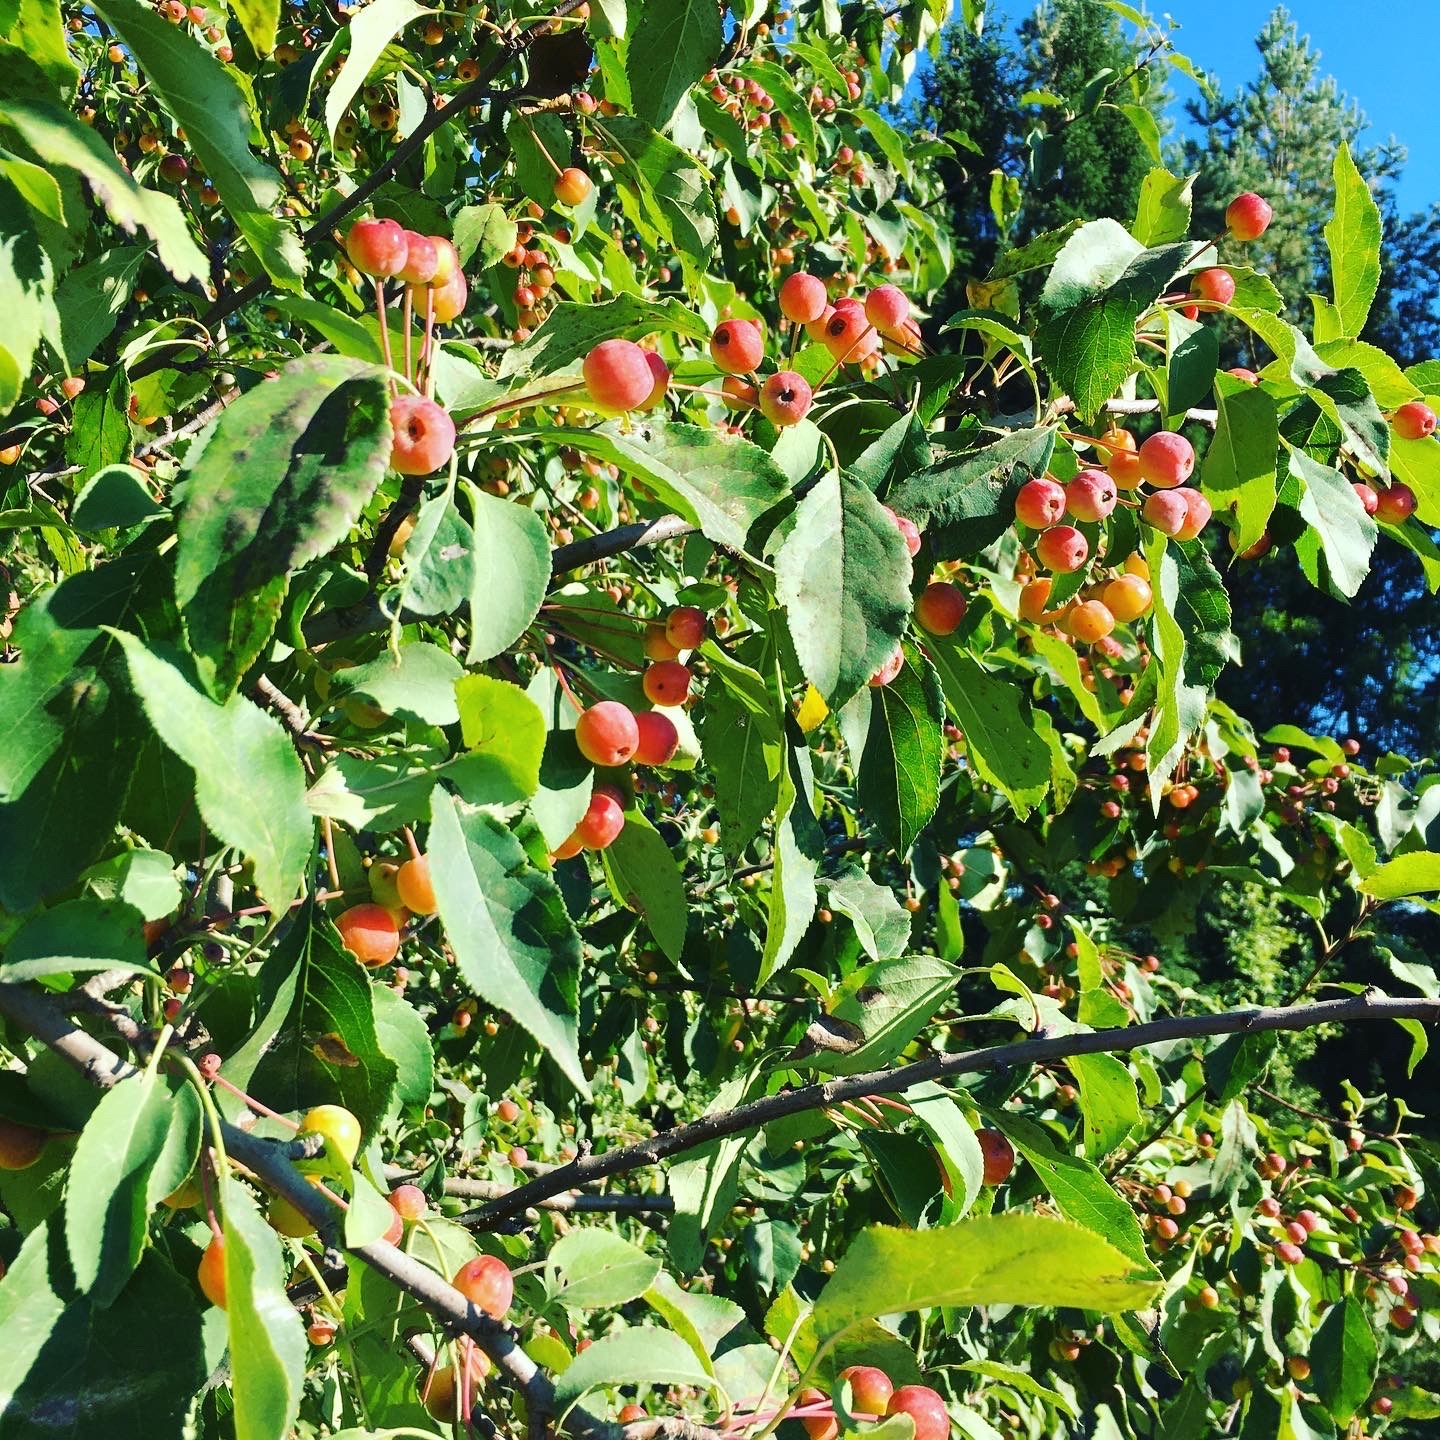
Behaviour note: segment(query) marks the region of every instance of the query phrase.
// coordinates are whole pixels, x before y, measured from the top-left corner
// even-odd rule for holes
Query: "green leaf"
[[[632,420],[627,428],[615,421],[591,430],[556,430],[549,432],[555,441],[615,464],[654,493],[659,501],[698,525],[706,537],[727,548],[744,551],[748,531],[758,518],[784,499],[790,488],[788,477],[767,453],[747,440],[723,436],[713,429],[662,420]]]
[[[1151,107],[1143,104],[1119,104],[1114,107],[1122,112],[1130,121],[1145,150],[1157,166],[1162,161],[1162,146],[1159,124]]]
[[[75,374],[112,332],[120,313],[130,302],[136,280],[150,252],[147,246],[120,246],[104,251],[91,262],[69,273],[60,284],[54,297],[60,323],[60,342],[67,371]],[[162,201],[169,197],[155,196]]]
[[[498,263],[505,254],[514,249],[517,242],[518,226],[499,203],[466,206],[454,218],[452,237],[462,265],[468,266],[474,257],[477,268],[488,268]]]
[[[1219,355],[1219,342],[1215,329],[1198,321],[1191,321],[1176,311],[1167,316],[1168,356],[1166,378],[1165,412],[1168,417],[1179,417],[1209,394],[1215,378]]]
[[[334,356],[315,356],[290,364],[277,379],[250,391],[224,412],[188,472],[179,527],[174,591],[211,697],[223,701],[262,652],[277,624],[290,572],[324,555],[347,536],[385,474],[390,451],[389,396],[382,372],[366,364]]]
[[[1290,446],[1289,473],[1301,486],[1299,512],[1308,523],[1325,561],[1325,575],[1341,596],[1354,597],[1369,572],[1371,556],[1379,533],[1374,521],[1367,515],[1349,480],[1341,473],[1311,458],[1306,452]],[[1307,574],[1313,583],[1320,584],[1319,570],[1307,564]],[[1302,564],[1307,560],[1307,551],[1301,550]]]
[[[59,326],[53,303],[53,264],[28,216],[23,195],[7,178],[0,174],[0,306],[7,319],[0,345],[0,416],[8,412],[18,399],[42,336],[55,333]]]
[[[796,1063],[837,1074],[861,1073],[888,1064],[912,1042],[944,1003],[954,995],[958,976],[953,966],[927,955],[883,960],[861,968],[846,981],[839,996],[829,1006],[828,1015],[844,1024],[846,1034],[855,1036],[855,1048],[842,1051],[820,1049]]]
[[[760,989],[771,977],[789,963],[812,921],[816,905],[816,878],[824,850],[824,836],[813,809],[814,782],[808,747],[802,744],[787,744],[789,763],[783,770],[775,811],[774,860],[765,929],[765,942],[756,989]]]
[[[552,1278],[551,1295],[570,1309],[616,1308],[644,1295],[661,1273],[662,1262],[612,1232],[594,1228],[573,1230],[554,1244],[546,1258],[546,1270]]]
[[[474,564],[475,532],[455,506],[452,490],[426,501],[419,510],[414,529],[404,548],[405,573],[400,590],[400,602],[406,610],[425,617],[452,613],[473,596],[477,583]]]
[[[1146,1268],[1140,1268],[1101,1237],[1066,1221],[1039,1215],[1014,1213],[969,1219],[943,1229],[908,1231],[872,1226],[861,1232],[840,1262],[816,1304],[814,1318],[821,1335],[833,1336],[860,1322],[883,1315],[940,1306],[1008,1305],[1065,1306],[1100,1312],[1141,1309],[1155,1299],[1161,1280]]]
[[[192,1433],[190,1408],[211,1367],[204,1354],[200,1315],[194,1289],[155,1252],[148,1253],[119,1296],[104,1309],[77,1290],[64,1251],[61,1216],[57,1215],[31,1232],[0,1285],[0,1330],[7,1340],[0,1352],[0,1391],[6,1440],[56,1440],[57,1435],[104,1434],[110,1440],[183,1440]],[[164,1324],[164,1344],[156,1344],[157,1326]],[[62,1404],[63,1423],[57,1423],[57,1403]]]
[[[1033,723],[1031,708],[1024,691],[1004,678],[986,672],[972,656],[951,641],[933,640],[927,646],[942,682],[946,698],[965,737],[968,754],[981,779],[1002,789],[1022,818],[1040,803],[1051,783],[1053,756]]]
[[[1310,1342],[1310,1351],[1314,1388],[1326,1408],[1341,1425],[1347,1424],[1369,1398],[1378,1373],[1377,1346],[1366,1307],[1356,1296],[1347,1295],[1329,1308]]]
[[[702,275],[712,259],[718,232],[710,175],[689,153],[664,138],[641,119],[619,116],[606,118],[595,126],[600,138],[621,162],[611,166],[626,213],[645,229],[667,242],[688,274]]]
[[[306,801],[313,815],[335,819],[355,830],[375,829],[383,834],[428,817],[429,799],[440,768],[428,763],[436,757],[404,751],[367,756],[337,753],[307,792]],[[455,764],[469,763],[463,756]]]
[[[682,100],[696,82],[713,66],[722,48],[721,10],[710,0],[645,0],[629,7],[626,68],[632,93],[634,113],[657,130],[667,131]]]
[[[397,1073],[392,1105],[417,1105],[427,1102],[433,1088],[434,1058],[429,1031],[424,1019],[414,1007],[391,988],[383,985],[371,987],[376,1037],[381,1053],[396,1064]]]
[[[279,1238],[263,1220],[249,1192],[231,1176],[220,1178],[219,1192],[223,1215],[225,1293],[235,1440],[279,1440],[288,1435],[298,1412],[307,1353],[304,1323],[284,1292],[287,1269]]]
[[[689,908],[679,865],[669,847],[644,815],[632,805],[626,813],[625,824],[613,843],[601,853],[602,865],[611,893],[618,902],[643,917],[661,951],[677,965],[685,944]]]
[[[1273,512],[1277,496],[1276,457],[1279,438],[1275,401],[1265,390],[1222,378],[1216,385],[1217,419],[1215,434],[1202,460],[1201,474],[1204,492],[1218,509],[1228,509],[1236,516],[1235,542],[1237,551],[1247,550],[1261,538]]]
[[[119,901],[135,909],[144,920],[158,920],[172,913],[180,904],[181,892],[174,861],[169,855],[146,849],[127,850],[92,867],[82,877],[90,893],[104,901]],[[143,954],[143,937],[137,933],[136,938]],[[116,948],[113,939],[109,947]]]
[[[77,1287],[101,1307],[111,1305],[122,1291],[142,1256],[150,1208],[185,1180],[199,1150],[199,1108],[188,1086],[178,1095],[157,1075],[148,1071],[133,1081],[116,1086],[103,1096],[81,1133],[72,1162],[85,1177],[85,1184],[68,1187],[64,1214],[66,1241]],[[172,1125],[183,1134],[165,1162]]]
[[[140,471],[128,465],[114,465],[105,467],[91,477],[77,496],[71,512],[71,522],[77,531],[89,533],[115,528],[127,528],[164,513],[164,508],[153,498]]]
[[[546,741],[545,721],[537,703],[515,685],[480,674],[470,674],[456,682],[455,689],[463,742],[468,753],[451,763],[450,773],[463,769],[465,790],[468,796],[485,795],[485,803],[505,805],[528,801],[540,788],[541,767]]]
[[[427,642],[417,641],[401,645],[396,651],[387,650],[366,664],[338,669],[332,677],[332,696],[355,696],[391,715],[437,726],[453,725],[459,718],[455,686],[465,671],[458,661],[447,651]]]
[[[1342,339],[1317,345],[1316,353],[1324,363],[1338,370],[1353,369],[1359,372],[1369,387],[1378,405],[1385,410],[1393,409],[1419,396],[1421,392],[1390,356],[1376,346],[1362,341]]]
[[[1141,184],[1135,221],[1131,225],[1131,234],[1138,243],[1147,248],[1185,239],[1190,227],[1194,177],[1176,177],[1163,168],[1154,168],[1148,172]]]
[[[134,687],[159,738],[195,772],[197,806],[208,825],[226,844],[234,845],[254,862],[256,888],[270,906],[282,910],[302,887],[313,849],[313,823],[305,803],[304,773],[289,737],[279,723],[249,701],[234,695],[223,705],[215,704],[191,685],[173,662],[147,649],[139,639],[124,632],[111,631],[124,649]]]
[[[276,33],[280,11],[280,0],[229,0],[229,7],[239,21],[257,55],[266,56],[274,49]]]
[[[156,969],[146,961],[142,914],[128,904],[82,898],[63,902],[29,919],[10,937],[0,958],[0,981],[15,983],[54,975],[119,969],[155,979]]]
[[[551,575],[551,554],[547,530],[539,514],[530,508],[488,494],[468,482],[466,488],[471,502],[474,530],[472,583],[470,593],[471,629],[466,661],[473,665],[509,650],[535,620],[544,599]]]
[[[226,1078],[283,1113],[325,1102],[342,1104],[354,1114],[366,1132],[374,1131],[387,1111],[396,1081],[396,1063],[381,1051],[371,997],[375,992],[364,970],[340,943],[334,930],[311,902],[296,913],[282,941],[270,952],[260,971],[255,1030],[223,1066]]]
[[[554,881],[532,867],[518,839],[485,812],[466,812],[442,790],[432,796],[432,822],[428,850],[440,916],[463,977],[487,1003],[509,1013],[533,1037],[583,1096],[590,1091],[578,1055],[578,984],[581,954],[579,940]]]
[[[1149,1264],[1144,1235],[1131,1208],[1109,1184],[1094,1163],[1059,1147],[1043,1127],[1022,1117],[1006,1112],[989,1116],[1023,1155],[1066,1218],[1106,1239],[1108,1243],[1142,1267]]]
[[[1362,332],[1378,289],[1381,271],[1381,215],[1371,191],[1355,165],[1348,143],[1342,141],[1332,165],[1336,196],[1335,213],[1324,229],[1330,262],[1335,304],[1346,337],[1357,337]]]
[[[900,956],[909,945],[912,919],[889,886],[878,883],[857,865],[847,865],[834,877],[824,883],[827,902],[832,909],[850,919],[862,948],[872,960],[887,960]]]
[[[613,337],[637,340],[656,331],[669,330],[698,341],[708,340],[712,328],[675,298],[656,303],[627,293],[593,305],[561,300],[530,339],[506,352],[499,369],[501,379],[552,375],[577,363],[599,342]]]
[[[668,1167],[665,1184],[676,1205],[667,1236],[670,1264],[684,1274],[694,1273],[703,1265],[708,1239],[728,1225],[738,1191],[741,1160],[754,1137],[747,1133],[723,1137],[697,1148]],[[744,1078],[731,1078],[721,1088],[705,1112],[712,1115],[733,1108],[745,1098]]]
[[[1080,1104],[1084,1121],[1086,1156],[1097,1162],[1122,1144],[1141,1117],[1136,1081],[1128,1067],[1112,1054],[1075,1055],[1067,1062],[1078,1083]]]
[[[414,0],[373,0],[351,17],[346,29],[349,39],[349,48],[338,75],[326,96],[324,111],[325,124],[333,147],[337,127],[388,45],[410,22],[432,13]],[[267,53],[270,46],[265,46],[260,53]]]
[[[1051,266],[1082,226],[1077,218],[1054,230],[1043,232],[1020,247],[1007,251],[998,258],[987,278],[994,282]]]
[[[939,803],[941,766],[945,751],[943,728],[945,716],[944,699],[936,673],[919,652],[910,647],[902,670],[890,684],[874,688],[870,694],[871,718],[864,752],[859,767],[859,795],[862,812],[879,826],[888,841],[903,857],[933,816]]]
[[[784,738],[776,704],[760,674],[735,660],[713,642],[707,641],[700,652],[712,669],[699,721],[699,735],[716,790],[715,802],[720,817],[721,839],[728,855],[737,856],[755,836],[778,804],[784,758]]]
[[[313,299],[293,296],[279,296],[271,301],[275,308],[313,329],[333,346],[340,355],[376,365],[383,363],[383,355],[376,330],[347,313]]]
[[[174,198],[138,186],[121,167],[98,134],[59,109],[41,104],[9,100],[0,105],[0,126],[16,130],[29,148],[52,169],[71,170],[82,176],[95,200],[122,230],[144,229],[154,242],[162,264],[178,282],[209,279],[209,266],[204,254],[192,239],[183,213]],[[155,16],[156,23],[173,33],[176,28]],[[7,319],[12,325],[16,317],[7,310]]]
[[[1182,244],[1145,251],[1116,220],[1098,220],[1081,227],[1060,250],[1037,305],[1036,346],[1054,377],[1075,402],[1081,417],[1094,417],[1127,377],[1136,357],[1134,333],[1135,321],[1160,295],[1186,257]]]
[[[285,187],[278,172],[254,158],[248,143],[255,120],[242,87],[210,50],[193,39],[186,27],[175,26],[140,0],[103,0],[95,7],[132,50],[160,102],[185,132],[197,168],[207,175],[220,193],[222,204],[274,282],[282,288],[297,290],[306,270],[306,257],[297,232],[279,213]]]
[[[671,1331],[650,1327],[621,1327],[607,1333],[581,1352],[555,1380],[557,1406],[563,1411],[589,1391],[599,1387],[625,1386],[692,1385],[707,1389],[714,1383],[683,1340]]]
[[[1377,900],[1386,901],[1440,891],[1440,854],[1429,851],[1416,851],[1401,855],[1380,866],[1361,882],[1360,889]]]
[[[775,558],[776,595],[785,609],[789,630],[803,672],[833,710],[840,707],[862,687],[895,650],[910,613],[910,558],[897,527],[868,489],[848,476],[824,476],[797,507],[792,529]]]

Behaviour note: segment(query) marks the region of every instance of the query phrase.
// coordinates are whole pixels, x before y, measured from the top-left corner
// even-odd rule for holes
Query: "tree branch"
[[[1307,1029],[1326,1024],[1405,1019],[1440,1022],[1440,1000],[1393,999],[1369,989],[1361,995],[1334,1001],[1230,1011],[1218,1014],[1173,1017],[1129,1027],[1026,1040],[1015,1043],[936,1056],[904,1066],[807,1085],[700,1118],[624,1148],[577,1159],[460,1218],[471,1227],[495,1224],[539,1204],[544,1199],[587,1183],[645,1166],[729,1135],[756,1129],[788,1115],[831,1107],[866,1095],[901,1093],[919,1082],[982,1072],[1010,1065],[1024,1066],[1089,1054],[1123,1052],[1172,1041],[1245,1033]]]

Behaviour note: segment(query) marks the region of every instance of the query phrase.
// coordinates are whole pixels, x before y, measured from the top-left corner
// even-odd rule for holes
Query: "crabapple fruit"
[[[433,238],[407,230],[405,236],[407,247],[406,260],[398,274],[399,279],[410,285],[429,285],[435,278],[440,262],[440,252]]]
[[[1352,489],[1361,503],[1367,515],[1374,516],[1378,510],[1379,500],[1377,491],[1368,484],[1361,482],[1353,482]]]
[[[1115,624],[1115,616],[1103,602],[1098,600],[1087,600],[1076,605],[1067,615],[1067,627],[1074,638],[1084,643],[1096,643],[1112,632]]]
[[[623,412],[639,408],[647,402],[655,387],[656,377],[642,347],[627,339],[611,339],[599,343],[588,352],[582,364],[582,374],[591,400],[596,407],[606,411]]]
[[[779,287],[778,302],[782,314],[793,323],[807,325],[822,318],[828,304],[828,298],[824,282],[815,276],[804,272],[796,272],[788,277]]]
[[[951,1422],[942,1397],[932,1388],[921,1385],[907,1385],[895,1390],[887,1404],[886,1415],[908,1414],[914,1423],[914,1440],[948,1440]]]
[[[1226,227],[1234,238],[1244,241],[1255,240],[1266,231],[1273,217],[1273,210],[1269,203],[1253,192],[1244,192],[1231,201],[1225,212]]]
[[[1015,512],[1017,520],[1033,529],[1044,530],[1058,522],[1064,514],[1066,506],[1066,489],[1056,482],[1044,477],[1037,477],[1027,482],[1018,492],[1015,502]]]
[[[565,205],[573,207],[582,204],[593,188],[590,178],[585,171],[576,167],[567,167],[558,173],[554,181],[553,192],[556,200]]]
[[[738,376],[727,376],[722,382],[721,389],[725,404],[733,409],[756,409],[759,404],[759,391],[758,387]]]
[[[1019,599],[1018,610],[1021,618],[1036,623],[1047,623],[1055,617],[1046,613],[1046,606],[1054,583],[1048,578],[1037,578],[1024,586]]]
[[[597,785],[593,790],[587,809],[572,834],[571,841],[578,840],[581,848],[600,851],[612,844],[624,826],[624,796],[618,788],[610,785]]]
[[[918,527],[907,517],[900,516],[888,506],[881,506],[903,538],[907,551],[913,559],[918,553],[922,543]]]
[[[37,1160],[48,1138],[47,1132],[24,1124],[0,1118],[0,1170],[15,1171],[27,1168]]]
[[[428,1207],[424,1193],[418,1186],[406,1183],[395,1187],[387,1196],[388,1202],[402,1220],[408,1223],[418,1220],[426,1213]]]
[[[369,218],[357,221],[348,232],[344,242],[347,255],[354,267],[362,273],[379,278],[398,275],[406,264],[408,249],[405,229],[394,220]]]
[[[1150,608],[1153,598],[1151,588],[1145,580],[1136,575],[1124,575],[1106,584],[1102,599],[1117,621],[1128,622],[1139,618]]]
[[[916,601],[915,610],[916,621],[930,634],[941,636],[952,634],[963,620],[967,606],[965,595],[957,586],[948,582],[937,581],[929,583]]]
[[[1142,508],[1143,519],[1166,536],[1177,536],[1188,520],[1189,508],[1183,495],[1172,491],[1154,492],[1146,498]]]
[[[1403,524],[1416,510],[1417,498],[1410,487],[1401,482],[1394,482],[1378,493],[1375,519],[1393,525]]]
[[[804,377],[793,371],[780,371],[768,377],[759,391],[759,407],[763,415],[775,426],[782,428],[796,424],[805,417],[813,401],[812,387]]]
[[[677,651],[693,650],[703,643],[706,633],[706,617],[700,609],[692,606],[680,606],[671,610],[667,616],[664,629],[665,637]]]
[[[728,320],[716,327],[709,342],[710,354],[715,364],[727,374],[738,375],[752,372],[763,358],[764,342],[759,326],[748,320]]]
[[[428,857],[423,855],[407,861],[399,867],[395,878],[396,888],[401,901],[410,911],[425,915],[433,914],[437,908]]]
[[[661,712],[652,710],[636,713],[635,719],[639,736],[639,742],[632,758],[635,764],[646,766],[664,766],[674,757],[679,747],[679,733],[673,721]]]
[[[1184,499],[1187,514],[1181,527],[1176,533],[1175,538],[1182,541],[1188,541],[1195,538],[1202,532],[1212,516],[1213,510],[1211,503],[1201,492],[1187,487],[1169,493]]]
[[[1209,304],[1222,306],[1227,305],[1233,300],[1236,290],[1236,282],[1230,271],[1219,267],[1199,271],[1192,279],[1192,293]]]
[[[342,944],[360,963],[373,968],[390,963],[398,952],[400,940],[398,923],[392,912],[379,904],[366,902],[352,906],[336,917],[335,922]]]
[[[420,395],[403,394],[392,401],[391,416],[393,435],[390,465],[399,475],[422,476],[431,474],[449,462],[454,450],[456,430],[453,420],[435,401]]]
[[[1139,448],[1138,455],[1140,473],[1143,479],[1158,488],[1169,489],[1183,484],[1194,470],[1196,457],[1190,441],[1176,432],[1161,431],[1150,436]]]
[[[871,688],[878,688],[888,685],[899,675],[904,663],[902,647],[897,646],[887,659],[878,667],[867,683]]]
[[[653,410],[662,404],[668,391],[671,378],[671,371],[664,359],[655,352],[646,350],[644,354],[653,380],[652,388],[647,398],[638,408],[644,411]]]
[[[1416,440],[1428,437],[1436,431],[1437,417],[1433,409],[1422,401],[1411,401],[1397,408],[1390,417],[1390,424],[1396,435],[1406,440]]]
[[[799,1417],[809,1440],[837,1440],[839,1429],[829,1399],[821,1390],[808,1388],[798,1396],[798,1407],[813,1412],[804,1414]]]
[[[1054,573],[1072,573],[1082,568],[1089,557],[1089,544],[1085,536],[1076,528],[1066,525],[1056,525],[1042,532],[1036,541],[1035,550],[1039,562]]]
[[[849,1382],[855,1412],[866,1415],[883,1416],[894,1393],[894,1385],[887,1373],[876,1366],[854,1365],[841,1371],[838,1378]]]
[[[666,660],[653,663],[646,669],[642,682],[645,695],[654,705],[675,707],[683,704],[688,697],[692,676],[687,666],[676,660]]]
[[[664,624],[659,622],[648,625],[642,644],[645,656],[652,660],[670,660],[678,658],[680,651],[667,637]]]
[[[909,300],[899,288],[890,284],[884,284],[870,291],[864,302],[864,310],[867,321],[881,334],[893,338],[904,337],[910,310]]]
[[[445,281],[433,283],[428,289],[422,289],[418,299],[422,307],[428,304],[436,322],[442,324],[448,324],[464,312],[468,299],[468,283],[462,270],[456,268]]]
[[[210,1303],[220,1309],[226,1309],[225,1242],[221,1236],[215,1235],[203,1253],[197,1271],[197,1280],[202,1292]]]
[[[615,701],[601,701],[585,710],[578,719],[574,732],[577,745],[582,755],[594,765],[612,767],[625,764],[633,755],[639,740],[634,714],[626,705]]]
[[[821,340],[837,362],[858,361],[869,351],[864,341],[871,327],[863,307],[855,300],[843,300],[835,305],[833,312],[824,322]]]
[[[1064,487],[1065,507],[1077,520],[1097,522],[1106,519],[1114,509],[1118,499],[1117,488],[1113,478],[1105,470],[1087,470],[1081,472]]]
[[[510,1269],[501,1258],[489,1255],[480,1255],[466,1262],[456,1273],[452,1283],[470,1303],[497,1319],[504,1319],[513,1300],[514,1285]]]
[[[362,1133],[358,1119],[347,1108],[334,1104],[322,1104],[307,1111],[301,1121],[299,1136],[317,1134],[324,1137],[327,1155],[340,1157],[346,1165],[353,1164],[359,1149]],[[296,1166],[303,1172],[318,1167],[320,1157],[299,1160]]]
[[[994,1186],[1003,1183],[1012,1172],[1016,1155],[1010,1141],[1002,1132],[986,1127],[974,1132],[983,1156],[983,1184]]]

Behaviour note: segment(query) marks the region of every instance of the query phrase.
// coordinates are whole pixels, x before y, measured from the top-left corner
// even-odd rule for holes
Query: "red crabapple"
[[[357,221],[346,235],[345,248],[351,263],[362,273],[381,278],[398,275],[405,265],[408,252],[405,229],[393,220],[372,218]]]
[[[1189,478],[1195,467],[1195,452],[1189,440],[1176,432],[1160,431],[1145,440],[1138,450],[1139,467],[1142,478],[1157,488],[1166,489],[1181,485]]]
[[[805,324],[807,338],[816,343],[825,343],[827,336],[827,325],[835,313],[835,307],[828,302],[818,318]]]
[[[1209,522],[1213,512],[1211,502],[1199,491],[1187,487],[1170,492],[1172,495],[1183,498],[1186,506],[1186,517],[1181,527],[1174,537],[1181,541],[1188,541],[1196,538]]]
[[[758,387],[738,376],[727,376],[722,382],[721,388],[725,404],[733,409],[756,409],[759,403],[759,391]]]
[[[930,634],[941,636],[952,634],[959,626],[966,612],[967,604],[964,594],[958,587],[950,583],[938,581],[929,583],[916,602],[915,611],[917,622]]]
[[[404,1222],[413,1222],[422,1217],[428,1208],[424,1192],[416,1185],[407,1183],[398,1186],[390,1192],[387,1198],[391,1206]]]
[[[1079,530],[1067,525],[1058,525],[1050,528],[1041,533],[1036,542],[1036,555],[1042,565],[1055,573],[1071,573],[1082,568],[1089,556],[1089,543]]]
[[[672,720],[661,712],[652,710],[639,712],[634,716],[640,740],[632,757],[633,763],[645,766],[664,766],[674,757],[679,747],[679,736],[677,728]]]
[[[865,318],[880,334],[892,337],[904,336],[910,310],[909,300],[899,288],[890,284],[884,284],[869,292],[864,301]]]
[[[992,1186],[1002,1184],[1012,1172],[1015,1160],[1015,1152],[1008,1138],[999,1130],[984,1128],[975,1131],[975,1137],[981,1149],[983,1160],[983,1183]]]
[[[1403,524],[1416,509],[1417,499],[1412,489],[1403,483],[1396,481],[1378,493],[1375,518],[1381,522],[1396,525]]]
[[[1232,301],[1236,291],[1236,283],[1231,271],[1216,267],[1199,272],[1192,278],[1192,293],[1203,300],[1219,306],[1227,305]]]
[[[1168,536],[1177,536],[1188,518],[1188,508],[1184,496],[1174,491],[1160,491],[1147,496],[1142,509],[1142,517],[1156,529]]]
[[[656,379],[644,350],[634,342],[624,339],[611,339],[599,343],[589,351],[582,364],[582,373],[592,404],[603,411],[624,412],[639,408],[647,402],[655,387]]]
[[[805,272],[797,272],[787,277],[780,287],[778,297],[779,307],[785,318],[796,324],[809,324],[820,319],[828,306],[826,287],[821,279]]]
[[[1037,477],[1027,482],[1018,492],[1015,502],[1016,519],[1030,528],[1038,530],[1045,530],[1060,520],[1066,509],[1066,489],[1052,479]]]
[[[668,391],[671,378],[671,371],[663,358],[653,351],[644,351],[645,357],[653,379],[653,387],[648,397],[638,408],[644,411],[653,410],[662,404]]]
[[[1064,487],[1065,507],[1077,520],[1097,522],[1106,519],[1114,509],[1118,499],[1117,488],[1112,477],[1104,470],[1087,470],[1081,472]]]
[[[438,247],[432,238],[406,229],[405,234],[407,248],[405,262],[398,274],[399,279],[410,285],[427,285],[435,279],[440,260]]]
[[[575,727],[575,739],[581,754],[593,764],[604,767],[613,767],[625,764],[632,756],[639,742],[635,716],[628,707],[618,701],[601,701],[585,710],[580,716]]]
[[[436,269],[429,283],[434,286],[441,286],[448,282],[461,268],[458,250],[450,240],[441,236],[428,237],[436,252]]]
[[[864,343],[871,328],[863,307],[856,301],[845,298],[836,303],[833,311],[823,326],[822,341],[837,362],[858,362],[870,348]]]
[[[855,1412],[862,1414],[883,1417],[894,1391],[893,1383],[884,1371],[875,1366],[855,1365],[841,1371],[838,1378],[849,1382]]]
[[[894,651],[877,669],[868,681],[869,686],[876,688],[888,685],[899,675],[904,663],[903,650],[897,645]]]
[[[748,320],[729,320],[719,325],[712,334],[709,346],[712,359],[721,370],[729,374],[745,374],[754,370],[763,356],[764,340],[758,325]]]
[[[1361,503],[1367,515],[1374,516],[1377,512],[1379,501],[1378,494],[1374,488],[1364,482],[1353,482],[1352,489]]]
[[[607,848],[617,837],[624,826],[624,796],[617,787],[603,784],[594,787],[588,807],[573,833],[572,840],[578,839],[583,848],[598,851]]]
[[[456,431],[453,420],[436,402],[421,395],[401,394],[391,404],[393,438],[390,465],[400,475],[421,476],[431,474],[449,462],[454,450]]]
[[[588,196],[592,188],[592,182],[585,171],[576,167],[568,167],[559,172],[554,181],[553,192],[557,201],[571,207],[580,205]]]
[[[760,389],[759,406],[762,413],[775,426],[782,428],[796,424],[805,417],[813,402],[813,394],[810,384],[798,373],[791,371],[780,371],[768,377]]]
[[[1226,373],[1251,385],[1258,385],[1260,377],[1256,372],[1247,367],[1235,366],[1228,369]]]
[[[1411,401],[1397,408],[1390,417],[1390,423],[1396,435],[1406,440],[1416,440],[1428,437],[1435,432],[1437,421],[1436,413],[1423,401]]]
[[[502,1259],[490,1255],[481,1255],[466,1262],[455,1275],[453,1285],[472,1304],[497,1319],[503,1319],[509,1309],[513,1299],[513,1279],[509,1268]]]
[[[914,1423],[914,1440],[949,1440],[951,1422],[942,1397],[932,1388],[921,1385],[908,1385],[895,1390],[887,1406],[887,1415],[908,1414]]]
[[[918,527],[910,519],[899,515],[888,506],[882,506],[883,511],[888,515],[903,538],[908,552],[912,558],[918,554],[922,542]]]
[[[642,684],[645,694],[652,704],[672,708],[683,704],[688,697],[692,675],[688,667],[676,660],[663,660],[650,665],[645,671]]]
[[[1231,201],[1227,208],[1225,217],[1228,230],[1234,238],[1244,241],[1257,239],[1268,227],[1273,216],[1272,207],[1260,196],[1252,192],[1244,192]]]
[[[679,606],[670,611],[665,622],[665,637],[677,651],[692,650],[702,644],[706,635],[706,617],[702,611],[692,606]]]

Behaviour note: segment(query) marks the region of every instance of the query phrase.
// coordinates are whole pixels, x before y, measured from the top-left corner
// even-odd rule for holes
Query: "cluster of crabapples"
[[[840,1371],[837,1381],[849,1391],[848,1414],[854,1419],[874,1421],[901,1414],[909,1415],[914,1424],[915,1440],[948,1440],[951,1422],[942,1396],[932,1388],[918,1384],[895,1387],[886,1371],[874,1366],[854,1365]],[[836,1440],[840,1430],[832,1398],[816,1388],[802,1391],[791,1414],[800,1420],[811,1440]]]

